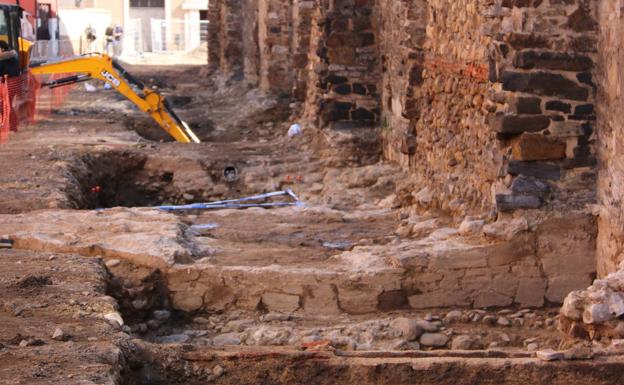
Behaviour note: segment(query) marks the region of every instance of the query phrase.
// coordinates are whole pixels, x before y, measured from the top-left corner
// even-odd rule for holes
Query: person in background
[[[123,28],[118,24],[120,23],[116,23],[113,33],[114,35],[114,55],[117,57],[121,56],[123,48],[123,42],[124,32]]]
[[[86,47],[85,46],[86,52],[84,53],[91,53],[96,52],[95,42],[97,38],[95,29],[93,28],[91,24],[89,24],[85,31]]]
[[[24,11],[21,21],[21,28],[22,38],[23,38],[29,41],[34,42],[36,38],[34,30],[32,21],[34,21],[32,17],[28,12]]]
[[[114,28],[111,24],[110,26],[106,28],[105,35],[105,43],[104,41],[105,46],[104,49],[107,55],[112,57],[114,54]]]

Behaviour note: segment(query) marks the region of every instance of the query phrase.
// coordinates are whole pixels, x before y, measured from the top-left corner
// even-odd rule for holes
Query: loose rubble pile
[[[169,311],[154,311],[146,321],[135,324],[129,328],[132,332],[162,344],[185,343],[201,346],[221,347],[226,346],[290,346],[309,349],[321,346],[348,351],[407,351],[441,349],[463,350],[508,349],[535,351],[542,348],[556,347],[560,342],[554,332],[557,318],[555,311],[546,312],[527,309],[517,310],[506,309],[498,311],[474,310],[454,310],[444,314],[402,315],[391,317],[366,319],[343,317],[326,318],[273,312],[262,315],[255,313],[235,311],[227,314],[195,317],[187,324],[176,326],[180,322],[171,322],[174,318]]]
[[[621,318],[624,314],[624,270],[620,270],[601,279],[595,280],[593,284],[585,290],[573,291],[567,296],[561,309],[560,330],[574,338],[595,339],[606,337],[618,339],[624,337],[624,322]]]

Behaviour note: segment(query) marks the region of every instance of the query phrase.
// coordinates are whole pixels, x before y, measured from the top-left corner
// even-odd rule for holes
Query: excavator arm
[[[141,110],[148,114],[166,131],[178,142],[187,143],[200,143],[199,139],[186,123],[177,116],[168,103],[164,96],[155,91],[150,89],[131,75],[115,60],[106,55],[100,54],[91,54],[57,61],[36,63],[31,61],[29,68],[33,74],[40,75],[71,73],[75,75],[44,84],[50,87],[58,87],[92,79],[100,79],[108,84],[131,101]]]

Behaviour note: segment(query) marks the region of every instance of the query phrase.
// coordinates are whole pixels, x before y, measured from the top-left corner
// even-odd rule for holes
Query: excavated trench
[[[72,182],[66,192],[75,209],[91,210],[118,207],[148,207],[175,204],[184,204],[235,196],[243,191],[244,187],[239,177],[239,167],[228,163],[219,164],[206,171],[210,177],[209,184],[204,180],[199,180],[195,183],[185,183],[184,188],[176,185],[176,174],[184,173],[183,165],[171,159],[163,159],[137,151],[124,150],[120,151],[113,150],[83,154],[74,161],[70,171]],[[194,166],[205,168],[211,167],[196,161]]]

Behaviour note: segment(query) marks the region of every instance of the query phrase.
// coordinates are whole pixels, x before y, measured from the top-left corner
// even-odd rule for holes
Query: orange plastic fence
[[[29,72],[16,77],[0,79],[0,144],[4,143],[8,140],[10,132],[17,132],[21,124],[31,124],[49,116],[52,112],[62,104],[67,95],[71,90],[72,86],[61,87],[53,89],[42,88],[40,80]],[[72,74],[53,74],[45,80],[56,80]]]

